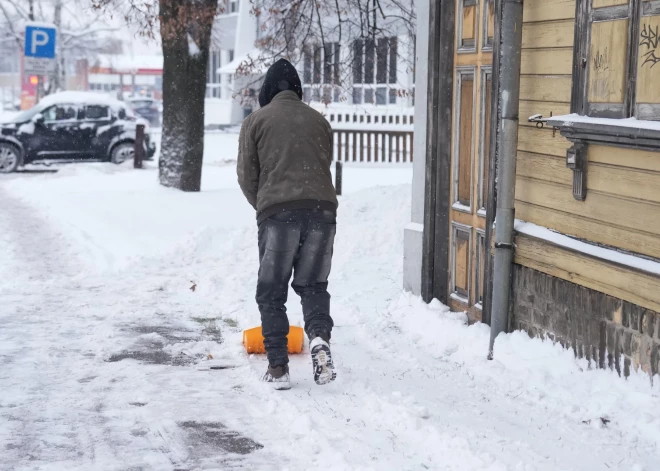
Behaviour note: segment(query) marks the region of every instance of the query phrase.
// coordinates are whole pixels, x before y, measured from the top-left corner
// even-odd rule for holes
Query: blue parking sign
[[[56,41],[57,31],[55,27],[51,27],[44,25],[27,25],[25,32],[25,43],[24,56],[28,57],[48,59],[54,59],[56,52]]]

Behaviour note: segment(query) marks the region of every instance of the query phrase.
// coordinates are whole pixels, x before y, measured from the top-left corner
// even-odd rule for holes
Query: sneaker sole
[[[320,349],[314,360],[315,366],[315,370],[314,379],[317,385],[324,385],[336,380],[336,373],[332,364],[332,362],[327,353],[324,349]]]

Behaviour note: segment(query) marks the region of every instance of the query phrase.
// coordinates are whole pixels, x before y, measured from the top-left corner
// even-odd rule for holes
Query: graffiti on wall
[[[646,51],[642,51],[642,59],[645,59],[641,66],[643,67],[647,65],[651,68],[655,66],[660,60],[658,47],[660,44],[659,28],[657,25],[654,31],[651,26],[644,24],[640,36],[641,40],[639,45],[646,47]]]

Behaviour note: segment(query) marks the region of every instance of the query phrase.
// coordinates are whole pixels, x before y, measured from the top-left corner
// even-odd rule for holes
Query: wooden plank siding
[[[563,75],[540,76],[534,75],[526,76],[521,76],[520,95],[521,100],[570,103],[571,93],[571,86],[572,80],[570,75]]]
[[[553,48],[563,47],[572,48],[574,41],[574,31],[575,23],[573,19],[539,23],[529,23],[523,25],[522,49]]]
[[[516,217],[543,226],[548,227],[565,234],[619,248],[639,253],[643,253],[649,256],[660,258],[660,238],[653,234],[637,230],[604,223],[565,211],[528,203],[517,201],[516,206]]]
[[[629,168],[651,171],[660,172],[660,152],[652,152],[639,150],[625,149],[610,146],[594,145],[589,145],[588,161],[619,166]]]
[[[660,290],[658,290],[658,277],[635,269],[609,262],[537,239],[524,235],[519,235],[516,239],[517,249],[515,257],[515,262],[550,275],[605,293],[655,311],[660,310]]]
[[[517,200],[579,215],[602,222],[635,230],[642,229],[646,232],[660,237],[660,217],[654,217],[660,214],[660,204],[637,199],[625,198],[615,195],[590,190],[585,202],[574,200],[570,186],[547,181],[519,176],[516,181],[516,196]]]
[[[572,144],[558,133],[553,137],[552,130],[547,128],[541,129],[525,126],[520,126],[518,133],[518,150],[553,155],[565,158],[567,149]]]
[[[547,127],[540,130],[526,120],[531,115],[555,116],[570,113],[575,12],[577,0],[524,0],[523,38],[516,188],[516,217],[574,237],[660,259],[660,153],[590,144],[588,154],[587,183],[588,193],[585,201],[574,200],[572,192],[572,171],[566,168],[566,152],[572,143]],[[660,277],[624,267],[572,251],[541,240],[519,234],[516,238],[516,263],[605,293],[651,309],[660,309]]]
[[[540,22],[545,22],[553,20],[570,19],[575,19],[575,0],[525,0],[524,4],[523,19],[523,23]]]
[[[573,50],[572,46],[562,48],[528,49],[522,49],[521,68],[522,75],[568,75],[572,74]]]

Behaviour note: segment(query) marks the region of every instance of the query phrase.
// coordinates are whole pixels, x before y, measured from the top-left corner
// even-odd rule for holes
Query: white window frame
[[[366,40],[362,40],[360,71],[361,82],[354,81],[354,73],[351,75],[353,79],[351,94],[351,104],[356,105],[393,106],[398,105],[399,92],[402,88],[399,86],[398,61],[398,49],[402,46],[401,42],[397,36],[382,38],[376,38],[374,46],[373,69],[373,74],[370,78],[370,82],[366,82]],[[378,83],[378,44],[379,40],[387,40],[385,59],[385,71],[386,77],[385,82]],[[396,40],[397,50],[394,54],[397,62],[392,68],[392,48],[393,40]],[[385,89],[385,103],[378,103],[377,99],[379,91]],[[355,55],[355,40],[351,45],[352,54]],[[367,93],[371,93],[371,102],[366,99]],[[394,70],[394,79],[392,79],[392,70]],[[354,68],[355,58],[354,59],[352,68]]]
[[[339,42],[330,42],[325,45],[333,48],[333,60],[328,64],[330,67],[330,76],[326,77],[325,63],[326,55],[326,48],[321,44],[311,44],[304,47],[302,57],[302,74],[303,100],[306,102],[329,103],[338,103],[344,101],[344,95],[341,89],[340,77],[338,77],[340,73],[339,69],[341,60],[342,46]],[[319,81],[315,83],[315,70],[314,51],[320,50],[320,60]],[[328,100],[324,100],[324,95],[327,93],[331,94]],[[310,68],[308,71],[308,60]]]

